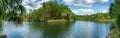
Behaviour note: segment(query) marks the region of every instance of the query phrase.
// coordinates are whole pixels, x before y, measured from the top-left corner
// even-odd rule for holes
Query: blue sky
[[[87,14],[88,15],[97,13],[102,12],[103,13],[107,13],[109,9],[109,5],[115,1],[113,0],[56,0],[59,4],[63,4],[68,6],[74,14],[79,15],[86,15]],[[52,1],[54,0],[23,0],[22,4],[26,9],[28,13],[31,9],[32,10],[37,9],[41,7],[42,7],[42,3],[45,2]]]

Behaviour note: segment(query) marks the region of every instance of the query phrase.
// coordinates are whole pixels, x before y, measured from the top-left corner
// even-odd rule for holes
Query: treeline
[[[65,20],[75,20],[75,14],[73,14],[71,10],[69,9],[71,8],[69,8],[63,4],[58,4],[56,1],[52,2],[54,1],[45,2],[43,3],[41,8],[33,10],[34,11],[30,11],[30,13],[26,14],[26,10],[24,6],[21,5],[22,1],[23,0],[9,0],[11,1],[5,0],[1,0],[0,3],[1,7],[0,5],[0,21],[12,21],[10,20],[14,21],[18,21],[19,22],[24,20],[33,21],[41,21],[54,20],[64,19]]]
[[[41,21],[54,20],[64,19],[67,20],[75,20],[75,14],[73,14],[71,10],[69,10],[71,9],[66,6],[62,4],[58,4],[57,2],[44,2],[42,5],[42,7],[38,9],[34,10],[30,13],[29,13],[28,17],[29,15],[28,20],[35,21]]]
[[[94,21],[110,21],[111,19],[110,15],[108,14],[110,13],[97,13],[97,14],[85,15],[77,15],[77,20],[81,20]]]

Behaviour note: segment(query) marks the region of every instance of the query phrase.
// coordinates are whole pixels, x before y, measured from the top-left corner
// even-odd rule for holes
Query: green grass
[[[94,21],[103,22],[111,22],[115,20],[111,19],[98,19],[100,20],[96,20]]]
[[[49,20],[46,22],[69,22],[74,20],[69,20],[69,21],[62,19],[58,19],[60,20]]]

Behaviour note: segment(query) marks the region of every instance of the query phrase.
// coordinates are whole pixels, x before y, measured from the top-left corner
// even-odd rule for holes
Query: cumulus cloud
[[[49,0],[23,0],[22,3],[22,4],[26,9],[28,13],[30,10],[37,9],[43,6],[41,4],[44,2],[51,1]]]
[[[70,5],[79,6],[90,6],[96,4],[100,4],[110,1],[108,0],[63,0],[66,4]]]
[[[87,15],[94,14],[95,13],[93,9],[86,9],[83,8],[79,9],[72,9],[72,12],[76,14],[77,15]]]

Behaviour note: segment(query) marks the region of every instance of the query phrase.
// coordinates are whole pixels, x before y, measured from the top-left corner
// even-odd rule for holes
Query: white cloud
[[[70,5],[79,6],[90,6],[96,4],[100,4],[110,1],[108,0],[63,0],[66,4]]]
[[[104,13],[108,13],[108,9],[102,9],[101,12]]]
[[[86,15],[95,14],[94,10],[92,9],[86,9],[80,8],[82,9],[72,9],[72,12],[76,14],[77,15]]]
[[[22,4],[26,9],[28,13],[30,10],[37,9],[43,6],[41,5],[43,2],[47,2],[51,0],[22,0]]]
[[[51,0],[42,0],[42,2],[46,2]]]
[[[110,0],[100,0],[103,2],[108,2]]]

